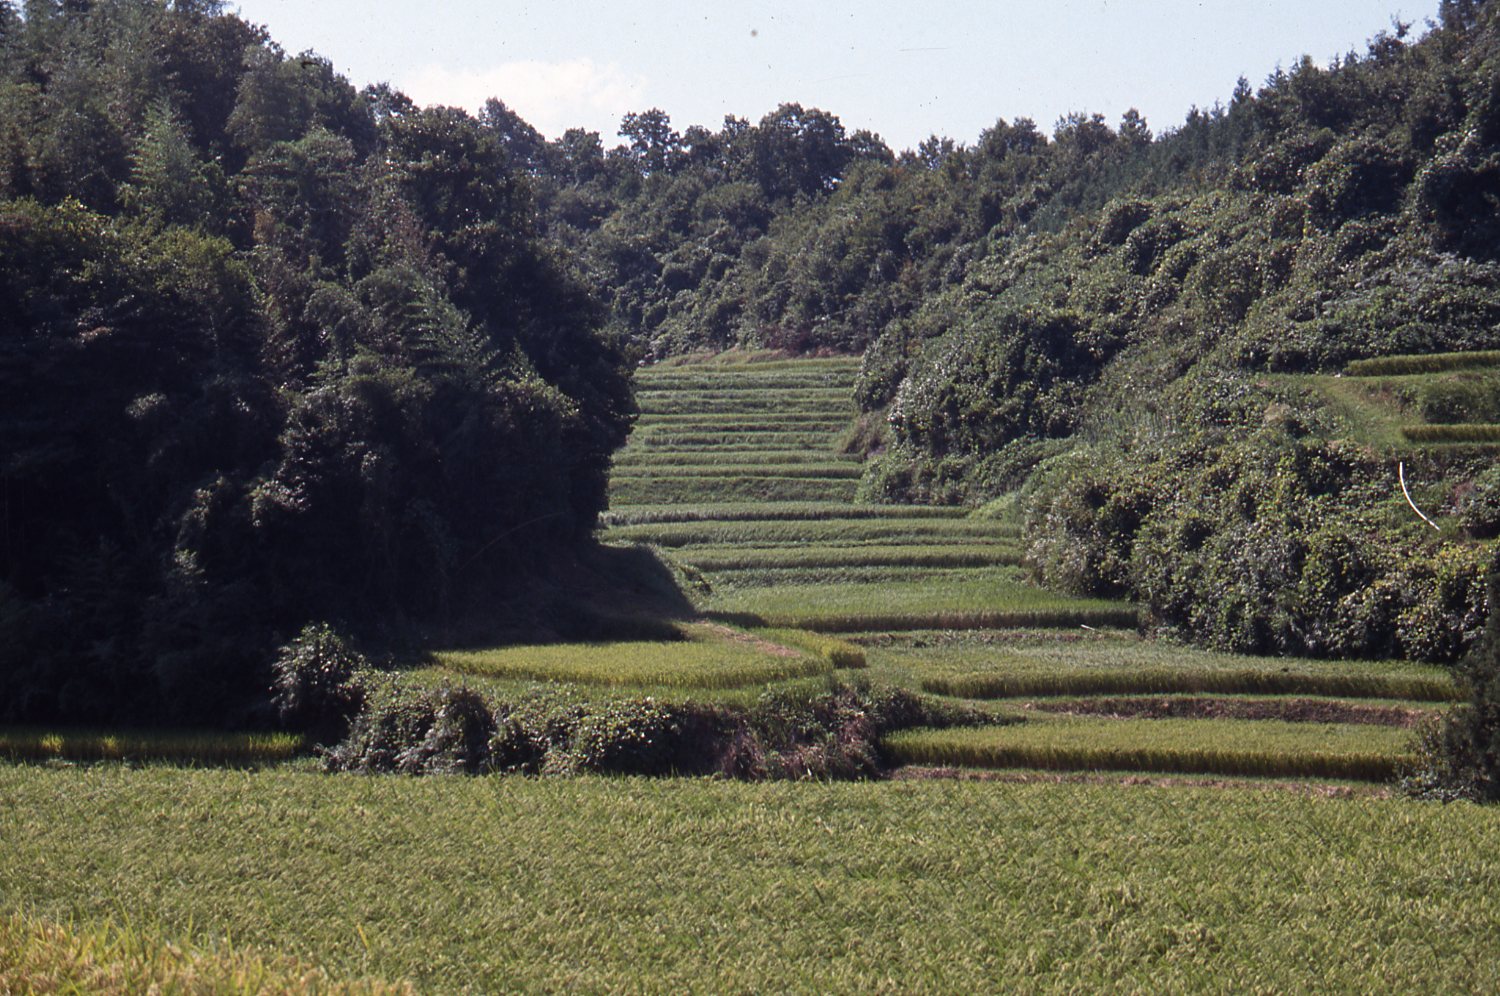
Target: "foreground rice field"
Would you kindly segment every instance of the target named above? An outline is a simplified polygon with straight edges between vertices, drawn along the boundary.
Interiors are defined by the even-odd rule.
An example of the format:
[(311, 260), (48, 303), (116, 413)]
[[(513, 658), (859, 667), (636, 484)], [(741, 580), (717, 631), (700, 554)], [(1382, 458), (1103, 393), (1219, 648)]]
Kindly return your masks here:
[(1246, 790), (931, 782), (755, 785), (702, 781), (351, 778), (298, 773), (0, 767), (0, 893), (6, 905), (58, 923), (129, 919), (167, 939), (233, 937), (235, 947), (293, 956), (337, 976), (409, 980), (428, 991), (1038, 991), (1494, 991), (1500, 982), (1492, 925), (1500, 919), (1500, 812), (1472, 807)]

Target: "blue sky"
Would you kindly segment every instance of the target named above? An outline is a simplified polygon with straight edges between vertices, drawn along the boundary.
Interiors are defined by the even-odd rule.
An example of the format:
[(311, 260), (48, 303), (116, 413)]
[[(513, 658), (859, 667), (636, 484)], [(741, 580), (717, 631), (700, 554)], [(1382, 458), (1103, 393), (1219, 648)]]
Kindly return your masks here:
[(695, 123), (717, 128), (728, 113), (755, 120), (782, 102), (795, 101), (838, 114), (848, 129), (870, 128), (899, 151), (935, 132), (968, 143), (998, 118), (1031, 117), (1045, 129), (1071, 110), (1104, 113), (1113, 123), (1133, 105), (1157, 131), (1180, 124), (1189, 108), (1226, 100), (1241, 74), (1257, 86), (1279, 65), (1289, 65), (1305, 53), (1325, 64), (1333, 55), (1358, 49), (1396, 15), (1420, 29), (1437, 11), (1438, 0), (959, 0), (919, 3), (882, 0), (745, 0), (732, 4), (698, 0), (517, 2), (506, 0), (232, 0), (228, 8), (265, 27), (289, 53), (313, 48), (359, 85), (388, 80), (422, 104), (440, 103), (475, 108), (496, 95), (551, 138), (572, 125), (600, 131), (611, 145), (621, 114), (660, 106), (680, 129)]

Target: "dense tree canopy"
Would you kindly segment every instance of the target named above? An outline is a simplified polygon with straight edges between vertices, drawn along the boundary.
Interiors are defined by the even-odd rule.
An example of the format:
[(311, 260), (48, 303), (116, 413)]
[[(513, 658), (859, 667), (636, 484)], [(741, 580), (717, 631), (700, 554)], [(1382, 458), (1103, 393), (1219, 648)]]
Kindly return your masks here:
[(609, 457), (628, 432), (633, 406), (624, 351), (602, 329), (601, 310), (538, 236), (530, 180), (535, 135), (497, 102), (479, 120), (447, 109), (420, 110), (387, 89), (359, 93), (314, 54), (291, 57), (217, 4), (132, 0), (70, 5), (31, 0), (20, 19), (12, 4), (0, 10), (0, 396), (0, 714), (28, 719), (227, 719), (266, 690), (268, 647), (316, 617), (366, 630), (435, 625), (518, 590), (541, 565), (587, 538), (602, 505)]

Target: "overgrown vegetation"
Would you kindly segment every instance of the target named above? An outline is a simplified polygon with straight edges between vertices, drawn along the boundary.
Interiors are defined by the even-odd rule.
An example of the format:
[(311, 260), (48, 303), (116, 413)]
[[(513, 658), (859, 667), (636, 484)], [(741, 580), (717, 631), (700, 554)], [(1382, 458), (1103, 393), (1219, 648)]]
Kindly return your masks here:
[(272, 648), (312, 620), (328, 619), (387, 640), (436, 631), (476, 610), (524, 594), (526, 583), (586, 541), (603, 502), (609, 454), (624, 441), (633, 413), (627, 361), (595, 302), (539, 237), (532, 183), (508, 153), (494, 123), (446, 109), (421, 109), (385, 86), (358, 91), (315, 54), (292, 57), (217, 2), (42, 2), (0, 6), (0, 485), (0, 721), (247, 723), (262, 716)]

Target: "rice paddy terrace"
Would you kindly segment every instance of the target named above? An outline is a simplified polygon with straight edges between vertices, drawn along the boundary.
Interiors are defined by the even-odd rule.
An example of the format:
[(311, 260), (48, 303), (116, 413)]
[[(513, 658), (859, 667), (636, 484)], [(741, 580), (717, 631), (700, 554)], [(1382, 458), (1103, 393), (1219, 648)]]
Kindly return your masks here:
[(638, 378), (641, 418), (631, 442), (618, 456), (602, 539), (609, 544), (652, 544), (697, 583), (699, 607), (708, 621), (754, 632), (827, 633), (861, 648), (860, 661), (883, 679), (987, 707), (998, 719), (992, 728), (904, 733), (886, 744), (890, 754), (909, 765), (950, 769), (1129, 771), (1381, 781), (1390, 779), (1404, 762), (1413, 726), (1455, 696), (1454, 684), (1445, 670), (1397, 663), (1341, 663), (1237, 657), (1142, 640), (1135, 634), (1136, 612), (1129, 604), (1072, 598), (1032, 587), (1019, 570), (1025, 541), (1018, 523), (957, 508), (882, 506), (855, 501), (862, 462), (840, 446), (855, 414), (851, 392), (859, 361), (847, 358), (746, 362), (721, 360), (644, 368)]

